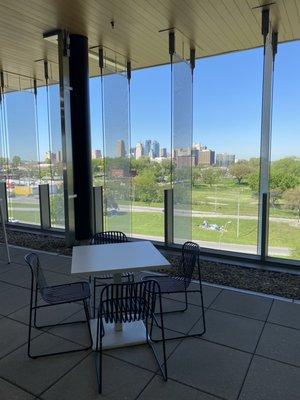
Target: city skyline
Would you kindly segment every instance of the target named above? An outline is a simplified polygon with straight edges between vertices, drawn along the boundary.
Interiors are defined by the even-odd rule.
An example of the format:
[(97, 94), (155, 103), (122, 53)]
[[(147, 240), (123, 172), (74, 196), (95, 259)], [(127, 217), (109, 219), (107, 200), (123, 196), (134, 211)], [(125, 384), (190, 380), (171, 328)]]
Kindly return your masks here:
[[(262, 49), (257, 49), (197, 60), (194, 77), (194, 141), (204, 142), (217, 153), (226, 152), (233, 152), (238, 159), (248, 159), (252, 157), (259, 157), (260, 145), (260, 135), (262, 67)], [(170, 65), (133, 71), (131, 82), (131, 143), (137, 143), (150, 137), (158, 141), (161, 147), (169, 149), (171, 140), (170, 97)], [(273, 160), (288, 156), (297, 156), (300, 145), (300, 129), (299, 98), (300, 82), (297, 75), (297, 62), (295, 55), (300, 49), (300, 42), (279, 45), (275, 67), (273, 121), (271, 156)], [(33, 160), (37, 159), (34, 138), (37, 136), (26, 132), (30, 129), (35, 130), (34, 121), (29, 121), (25, 128), (22, 113), (34, 115), (33, 107), (34, 103), (28, 93), (24, 101), (18, 100), (20, 106), (18, 110), (20, 117), (8, 126), (10, 133), (15, 139), (10, 148), (10, 157), (20, 152), (22, 159)], [(99, 78), (91, 78), (90, 82), (91, 138), (93, 149), (102, 149), (101, 87)], [(45, 88), (39, 88), (38, 92), (37, 111), (41, 158), (49, 148), (48, 116), (47, 111), (47, 94)], [(59, 126), (59, 107), (56, 114), (51, 113), (51, 124), (56, 131), (52, 134), (55, 138), (52, 148), (55, 153), (59, 148), (61, 142)], [(13, 93), (8, 96), (15, 100), (11, 111), (15, 112), (17, 95)], [(245, 79), (245, 65), (250, 72)], [(24, 135), (28, 137), (27, 141), (23, 141)], [(247, 96), (240, 95), (247, 92)]]

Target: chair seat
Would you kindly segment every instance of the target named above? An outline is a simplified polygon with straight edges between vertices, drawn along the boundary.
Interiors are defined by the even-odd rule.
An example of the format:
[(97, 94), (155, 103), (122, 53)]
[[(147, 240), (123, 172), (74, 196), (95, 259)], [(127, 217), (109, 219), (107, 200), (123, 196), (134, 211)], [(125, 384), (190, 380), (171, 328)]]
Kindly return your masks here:
[(90, 288), (88, 282), (77, 282), (73, 283), (48, 287), (41, 289), (41, 293), (43, 300), (49, 303), (54, 303), (69, 302), (78, 301), (86, 299), (90, 297)]
[[(106, 274), (102, 274), (100, 275), (95, 277), (96, 281), (98, 279), (113, 279), (113, 275), (108, 273)], [(126, 278), (135, 275), (131, 272), (124, 272), (123, 274), (122, 272), (122, 277), (126, 277)]]
[(149, 276), (149, 275), (141, 278), (142, 281), (152, 280), (157, 281), (159, 285), (161, 290), (161, 293), (172, 293), (185, 291), (186, 287), (186, 284), (184, 278), (176, 276), (165, 276), (153, 275)]

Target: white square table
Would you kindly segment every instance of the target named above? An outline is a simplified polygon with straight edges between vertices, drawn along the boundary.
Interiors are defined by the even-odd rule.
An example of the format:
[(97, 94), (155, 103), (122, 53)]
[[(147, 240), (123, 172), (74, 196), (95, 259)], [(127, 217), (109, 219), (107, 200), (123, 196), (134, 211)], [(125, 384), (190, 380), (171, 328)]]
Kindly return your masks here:
[[(156, 267), (169, 267), (170, 263), (155, 247), (150, 241), (141, 241), (139, 242), (131, 242), (111, 244), (92, 245), (73, 247), (71, 274), (94, 274), (98, 273), (102, 274), (109, 273), (113, 275), (114, 283), (120, 283), (123, 272), (134, 272), (150, 270)], [(131, 323), (115, 324), (104, 324), (105, 332), (103, 339), (103, 348), (110, 348), (127, 346), (145, 343), (146, 339), (146, 330), (143, 321), (136, 321)], [(90, 321), (93, 340), (93, 348), (96, 349), (96, 334), (97, 318)]]

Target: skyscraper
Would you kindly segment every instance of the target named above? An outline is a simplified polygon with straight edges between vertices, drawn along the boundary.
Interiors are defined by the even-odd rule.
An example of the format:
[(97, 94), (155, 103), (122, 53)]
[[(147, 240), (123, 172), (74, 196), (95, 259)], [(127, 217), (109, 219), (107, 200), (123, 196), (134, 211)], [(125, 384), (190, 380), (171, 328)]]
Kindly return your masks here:
[(116, 147), (116, 157), (125, 157), (126, 154), (125, 149), (125, 145), (124, 140), (120, 139), (122, 140), (117, 140)]
[(202, 149), (199, 153), (199, 164), (206, 165), (213, 165), (215, 162), (215, 151), (214, 151), (207, 149)]
[(165, 148), (160, 148), (160, 157), (162, 158), (166, 158), (167, 156), (167, 149)]
[(102, 155), (101, 156), (101, 151), (100, 149), (96, 149), (92, 151), (92, 159), (100, 159)]
[(151, 149), (152, 151), (152, 158), (156, 158), (159, 157), (160, 150), (160, 146), (159, 141), (158, 143), (155, 139), (152, 143)]
[(136, 148), (135, 155), (136, 159), (138, 159), (142, 157), (144, 155), (143, 146), (141, 142), (139, 142), (136, 144)]
[(144, 146), (144, 154), (142, 155), (149, 156), (150, 156), (151, 146), (151, 140), (146, 140)]
[(235, 155), (226, 153), (220, 153), (216, 155), (216, 165), (220, 167), (224, 167), (226, 168), (231, 164), (235, 163)]

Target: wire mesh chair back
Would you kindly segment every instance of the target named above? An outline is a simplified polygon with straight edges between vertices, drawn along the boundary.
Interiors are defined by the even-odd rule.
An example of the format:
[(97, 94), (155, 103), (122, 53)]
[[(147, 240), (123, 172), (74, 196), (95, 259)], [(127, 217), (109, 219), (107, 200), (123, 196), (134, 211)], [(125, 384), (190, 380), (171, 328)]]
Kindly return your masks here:
[(182, 249), (182, 254), (180, 263), (178, 267), (177, 274), (178, 278), (184, 279), (185, 285), (187, 287), (188, 287), (190, 283), (193, 276), (194, 271), (198, 262), (199, 252), (200, 250), (198, 244), (195, 243), (190, 241), (188, 241), (183, 244)]
[(29, 266), (31, 270), (32, 275), (35, 279), (36, 284), (38, 289), (42, 290), (47, 287), (48, 287), (42, 268), (41, 268), (38, 256), (34, 253), (30, 253), (25, 255), (25, 260), (26, 262)]
[(95, 245), (102, 244), (108, 244), (119, 243), (128, 242), (128, 238), (127, 237), (123, 232), (117, 231), (106, 231), (104, 232), (100, 232), (95, 234), (91, 240), (90, 244), (97, 244)]
[(155, 310), (155, 301), (156, 295), (160, 295), (160, 288), (158, 283), (153, 280), (142, 282), (114, 284), (106, 285), (102, 291), (100, 300), (99, 315), (107, 323), (119, 323), (132, 322), (140, 320), (145, 320), (153, 315)]

